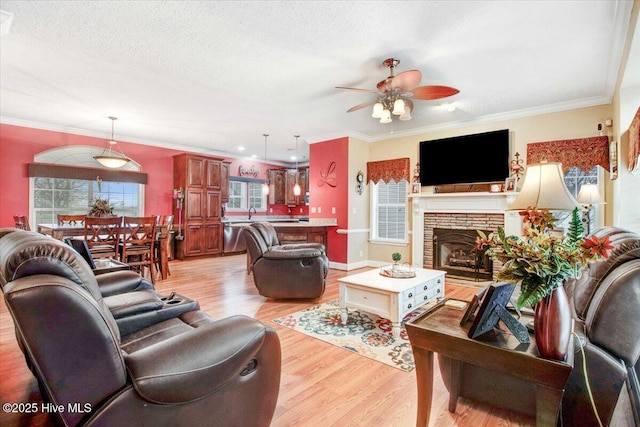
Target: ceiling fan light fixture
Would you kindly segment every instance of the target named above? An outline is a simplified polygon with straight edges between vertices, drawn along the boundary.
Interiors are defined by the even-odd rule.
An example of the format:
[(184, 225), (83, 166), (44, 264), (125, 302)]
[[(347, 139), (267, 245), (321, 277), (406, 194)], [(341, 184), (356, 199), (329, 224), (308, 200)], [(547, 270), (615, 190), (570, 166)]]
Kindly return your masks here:
[(400, 115), (404, 114), (405, 110), (405, 103), (403, 99), (399, 98), (394, 101), (393, 108), (393, 114), (396, 115)]
[(391, 117), (391, 113), (388, 109), (384, 109), (381, 116), (380, 123), (384, 124), (391, 123), (392, 121)]
[(373, 108), (372, 117), (375, 118), (381, 118), (384, 107), (382, 103), (380, 102), (378, 102), (374, 104)]
[(117, 143), (114, 139), (114, 123), (117, 118), (110, 116), (109, 119), (112, 120), (112, 127), (111, 140), (108, 141), (108, 146), (103, 151), (101, 155), (96, 156), (92, 157), (102, 165), (109, 168), (118, 168), (123, 166), (132, 160), (126, 156), (121, 149), (118, 153), (115, 148)]
[(409, 106), (405, 106), (404, 112), (401, 116), (400, 114), (399, 120), (403, 121), (407, 121), (412, 119), (411, 113), (411, 109)]

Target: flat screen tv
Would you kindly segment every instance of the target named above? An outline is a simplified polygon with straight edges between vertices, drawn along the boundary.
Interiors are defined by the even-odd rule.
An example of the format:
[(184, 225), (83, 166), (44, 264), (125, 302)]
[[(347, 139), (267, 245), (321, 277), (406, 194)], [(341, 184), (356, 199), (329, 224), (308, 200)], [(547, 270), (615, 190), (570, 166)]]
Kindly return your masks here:
[(426, 186), (453, 184), (466, 184), (496, 182), (503, 182), (509, 175), (509, 129), (420, 142), (419, 148), (420, 170), (420, 179), (421, 185)]

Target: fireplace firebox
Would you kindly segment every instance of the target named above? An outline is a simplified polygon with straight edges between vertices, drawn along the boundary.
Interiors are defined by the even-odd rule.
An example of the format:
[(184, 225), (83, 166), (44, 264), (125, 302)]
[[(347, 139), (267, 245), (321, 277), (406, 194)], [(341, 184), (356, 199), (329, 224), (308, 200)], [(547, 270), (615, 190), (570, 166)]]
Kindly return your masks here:
[[(476, 230), (462, 229), (433, 228), (433, 268), (439, 270), (444, 270), (450, 276), (472, 279), (476, 281), (483, 281), (492, 280), (493, 274), (493, 268), (491, 259), (486, 255), (484, 250), (480, 250), (476, 248), (476, 239), (478, 235)], [(491, 233), (491, 230), (482, 230), (487, 234)]]

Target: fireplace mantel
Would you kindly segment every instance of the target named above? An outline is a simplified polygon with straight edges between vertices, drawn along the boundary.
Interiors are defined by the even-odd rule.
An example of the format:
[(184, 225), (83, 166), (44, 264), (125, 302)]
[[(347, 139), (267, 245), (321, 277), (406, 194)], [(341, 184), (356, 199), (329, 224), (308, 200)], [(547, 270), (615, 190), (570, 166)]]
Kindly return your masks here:
[(416, 267), (423, 267), (425, 243), (431, 244), (431, 242), (424, 242), (424, 220), (425, 214), (455, 214), (492, 215), (499, 214), (504, 216), (504, 227), (507, 234), (521, 235), (522, 223), (517, 211), (507, 211), (508, 207), (514, 201), (518, 194), (517, 192), (502, 192), (498, 193), (484, 192), (471, 192), (469, 193), (449, 193), (415, 194), (409, 195), (412, 202), (412, 264)]

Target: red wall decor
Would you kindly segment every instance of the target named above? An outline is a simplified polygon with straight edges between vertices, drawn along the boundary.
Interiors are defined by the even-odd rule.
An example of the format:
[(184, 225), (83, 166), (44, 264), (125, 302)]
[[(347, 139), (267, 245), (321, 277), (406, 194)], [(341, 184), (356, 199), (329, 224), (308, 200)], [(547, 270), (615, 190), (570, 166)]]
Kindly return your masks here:
[(311, 144), (310, 149), (309, 185), (310, 191), (310, 205), (311, 209), (309, 214), (310, 218), (336, 218), (338, 227), (328, 227), (328, 257), (330, 261), (341, 263), (347, 263), (348, 247), (348, 238), (346, 234), (339, 234), (335, 231), (340, 228), (348, 230), (348, 186), (343, 184), (348, 183), (348, 157), (349, 141), (347, 137)]

